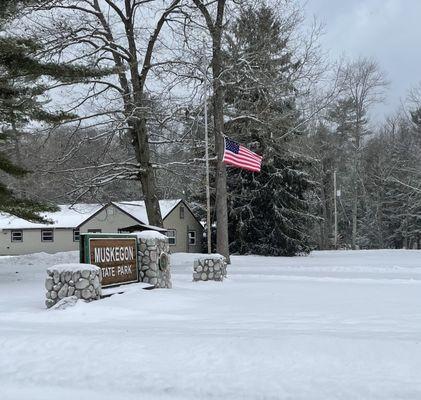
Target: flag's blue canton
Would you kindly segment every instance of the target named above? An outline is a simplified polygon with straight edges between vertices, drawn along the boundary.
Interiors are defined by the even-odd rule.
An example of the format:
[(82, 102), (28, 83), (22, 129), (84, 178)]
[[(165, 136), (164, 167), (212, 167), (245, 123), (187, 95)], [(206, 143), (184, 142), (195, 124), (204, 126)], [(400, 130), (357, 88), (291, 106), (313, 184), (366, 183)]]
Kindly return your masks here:
[(239, 144), (227, 138), (225, 138), (225, 146), (226, 150), (228, 150), (236, 154), (239, 154), (240, 147)]

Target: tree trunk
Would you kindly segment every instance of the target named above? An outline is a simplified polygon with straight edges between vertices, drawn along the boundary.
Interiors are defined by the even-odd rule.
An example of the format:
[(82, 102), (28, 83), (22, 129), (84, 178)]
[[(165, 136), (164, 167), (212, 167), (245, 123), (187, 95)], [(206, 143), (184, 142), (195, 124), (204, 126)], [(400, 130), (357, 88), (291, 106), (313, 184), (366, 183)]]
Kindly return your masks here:
[(356, 250), (357, 224), (357, 220), (358, 202), (358, 198), (357, 193), (354, 193), (353, 203), (352, 208), (352, 242), (351, 244), (352, 250)]
[(224, 122), (223, 110), (224, 100), (224, 90), (220, 78), (222, 71), (222, 65), (221, 42), (223, 25), (222, 25), (225, 0), (219, 0), (216, 21), (212, 35), (213, 43), (212, 69), (213, 75), (213, 110), (214, 124), (215, 146), (217, 157), (216, 186), (216, 208), (217, 230), (217, 253), (226, 257), (228, 263), (230, 262), (229, 255), (228, 222), (227, 199), (227, 181), (226, 168), (223, 162), (224, 142), (223, 134)]
[(319, 246), (321, 250), (327, 249), (329, 244), (329, 234), (331, 231), (331, 220), (328, 216), (327, 205), (327, 199), (325, 187), (326, 182), (322, 178), (320, 196), (321, 202), (320, 200), (322, 210), (321, 211), (322, 216), (323, 220), (320, 224), (320, 233)]
[(135, 130), (133, 133), (133, 139), (137, 161), (139, 162), (140, 166), (139, 178), (141, 183), (149, 224), (154, 226), (163, 227), (163, 222), (156, 189), (154, 170), (150, 161), (150, 153), (147, 132), (146, 120), (142, 117), (139, 122), (135, 123)]

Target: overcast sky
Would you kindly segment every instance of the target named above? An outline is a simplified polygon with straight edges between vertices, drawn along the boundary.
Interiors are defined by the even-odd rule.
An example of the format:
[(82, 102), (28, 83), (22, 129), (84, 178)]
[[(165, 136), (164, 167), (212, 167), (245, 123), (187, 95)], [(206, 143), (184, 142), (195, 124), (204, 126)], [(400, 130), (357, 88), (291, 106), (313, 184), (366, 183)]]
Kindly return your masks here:
[(376, 119), (382, 119), (384, 114), (397, 108), (401, 100), (405, 100), (408, 90), (421, 81), (421, 0), (306, 0), (306, 16), (310, 22), (313, 15), (325, 25), (325, 34), (322, 40), (323, 47), (329, 49), (332, 57), (339, 57), (343, 54), (353, 58), (358, 56), (371, 57), (377, 60), (391, 84), (387, 94), (386, 104), (378, 107), (376, 111)]

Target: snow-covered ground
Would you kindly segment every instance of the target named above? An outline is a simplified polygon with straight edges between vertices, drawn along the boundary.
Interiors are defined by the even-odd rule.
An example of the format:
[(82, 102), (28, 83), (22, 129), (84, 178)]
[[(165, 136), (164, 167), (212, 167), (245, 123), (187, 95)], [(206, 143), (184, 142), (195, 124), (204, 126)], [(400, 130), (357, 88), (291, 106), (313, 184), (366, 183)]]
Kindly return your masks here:
[(47, 311), (43, 305), (45, 269), (53, 264), (77, 262), (77, 252), (52, 255), (40, 254), (16, 257), (0, 257), (0, 399), (91, 399), (137, 399), (289, 399), (293, 400), (332, 399), (421, 399), (421, 251), (386, 251), (314, 252), (309, 257), (286, 258), (254, 257), (233, 257), (228, 280), (221, 282), (191, 282), (193, 255), (173, 254), (173, 289), (148, 291), (132, 284), (126, 293), (88, 304), (79, 301), (72, 309)]

